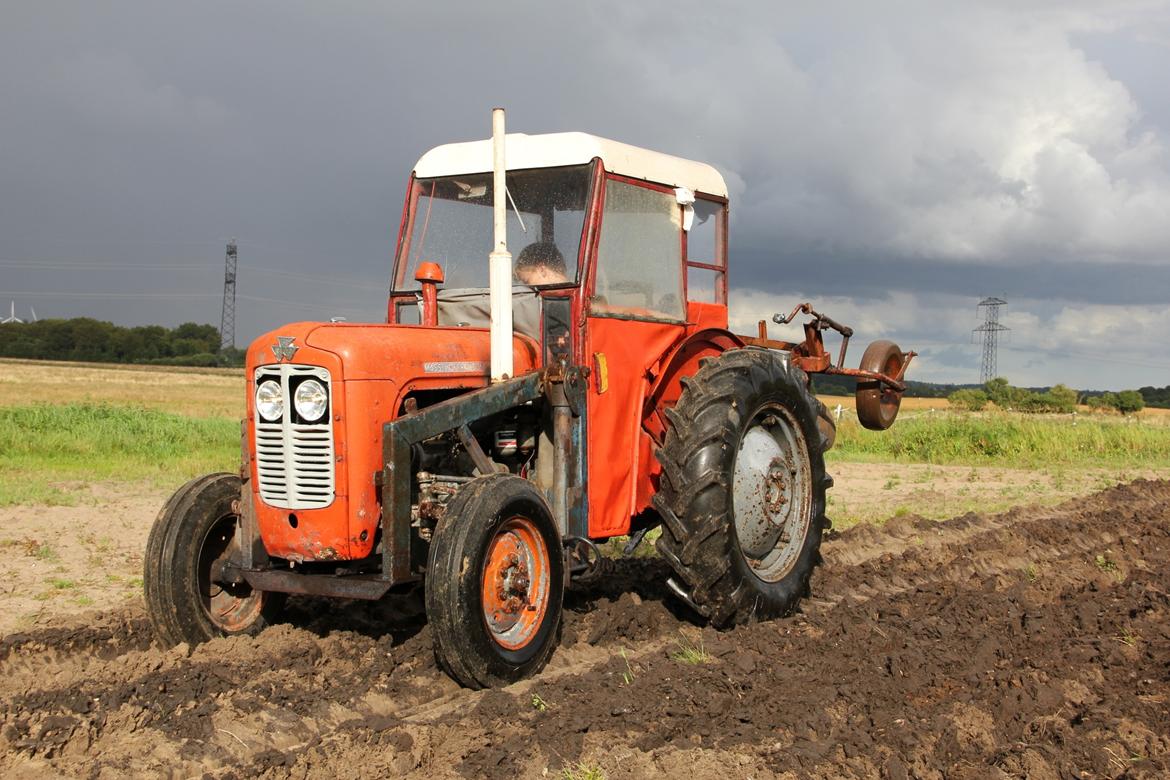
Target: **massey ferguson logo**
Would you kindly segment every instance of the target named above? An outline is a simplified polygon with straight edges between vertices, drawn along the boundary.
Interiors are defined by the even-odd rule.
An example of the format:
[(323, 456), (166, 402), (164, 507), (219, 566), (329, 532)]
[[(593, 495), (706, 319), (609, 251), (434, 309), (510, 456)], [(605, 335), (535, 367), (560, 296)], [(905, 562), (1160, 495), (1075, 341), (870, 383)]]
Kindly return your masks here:
[(277, 337), (277, 343), (271, 347), (273, 353), (278, 361), (289, 360), (291, 361), (299, 348), (293, 344), (295, 337)]

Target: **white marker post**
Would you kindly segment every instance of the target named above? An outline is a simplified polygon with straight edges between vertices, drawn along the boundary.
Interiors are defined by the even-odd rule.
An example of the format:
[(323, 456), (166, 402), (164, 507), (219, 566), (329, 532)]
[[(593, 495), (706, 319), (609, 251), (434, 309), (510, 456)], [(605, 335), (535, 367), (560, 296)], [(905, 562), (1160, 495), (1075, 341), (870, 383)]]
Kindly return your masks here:
[(507, 209), (505, 141), (505, 113), (503, 108), (494, 108), (492, 113), (493, 145), (493, 207), (494, 247), (489, 256), (491, 377), (493, 383), (510, 378), (513, 368), (512, 257), (508, 250), (506, 220)]

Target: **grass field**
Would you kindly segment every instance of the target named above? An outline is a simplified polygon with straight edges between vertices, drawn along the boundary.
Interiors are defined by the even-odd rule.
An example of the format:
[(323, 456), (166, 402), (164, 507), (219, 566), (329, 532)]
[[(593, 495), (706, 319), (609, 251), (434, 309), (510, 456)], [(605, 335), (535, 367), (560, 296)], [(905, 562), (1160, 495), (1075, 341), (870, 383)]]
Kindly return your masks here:
[(993, 412), (969, 413), (952, 412), (929, 414), (908, 412), (888, 431), (876, 432), (865, 429), (853, 418), (843, 417), (839, 424), (836, 445), (830, 453), (830, 460), (975, 465), (999, 465), (1012, 467), (1065, 466), (1117, 466), (1138, 463), (1148, 466), (1170, 467), (1170, 426), (1159, 422), (1116, 416), (1081, 417)]
[(176, 485), (194, 476), (212, 471), (237, 470), (239, 459), (239, 422), (225, 417), (191, 417), (138, 407), (110, 404), (70, 403), (57, 405), (41, 404), (0, 408), (0, 505), (23, 504), (68, 504), (76, 502), (84, 484), (99, 481), (146, 483), (152, 486)]
[[(240, 419), (245, 404), (241, 371), (170, 369), (5, 361), (0, 376), (0, 504), (71, 504), (83, 499), (93, 483), (145, 484), (151, 489), (169, 488), (203, 472), (237, 469)], [(831, 471), (873, 488), (860, 495), (842, 478), (833, 492), (836, 510), (856, 520), (875, 519), (900, 511), (938, 517), (956, 508), (988, 501), (996, 505), (1070, 495), (1081, 484), (1097, 487), (1135, 475), (1170, 473), (1170, 415), (1152, 409), (1132, 418), (1101, 414), (1043, 415), (951, 412), (940, 399), (908, 399), (894, 428), (884, 432), (865, 431), (856, 421), (848, 398), (823, 397), (828, 407), (843, 406), (836, 447), (827, 456)]]
[(176, 367), (114, 366), (91, 363), (67, 363), (0, 359), (0, 407), (27, 405), (31, 403), (91, 403), (123, 405), (199, 417), (224, 417), (237, 420), (243, 416), (245, 406), (243, 369), (197, 369)]

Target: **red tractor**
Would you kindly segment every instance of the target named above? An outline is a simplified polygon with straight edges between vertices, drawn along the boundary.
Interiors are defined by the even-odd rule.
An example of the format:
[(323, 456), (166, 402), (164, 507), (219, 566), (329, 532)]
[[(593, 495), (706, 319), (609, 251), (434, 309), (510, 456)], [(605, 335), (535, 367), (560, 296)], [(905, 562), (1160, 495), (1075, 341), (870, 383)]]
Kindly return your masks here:
[[(498, 111), (491, 140), (440, 146), (420, 158), (410, 179), (397, 245), (385, 324), (299, 322), (257, 338), (247, 352), (247, 399), (239, 474), (208, 474), (181, 487), (162, 509), (147, 543), (144, 584), (150, 619), (164, 643), (198, 643), (221, 635), (255, 633), (274, 620), (286, 593), (372, 600), (422, 584), (437, 657), (452, 677), (471, 688), (505, 684), (540, 670), (555, 649), (565, 586), (599, 561), (597, 542), (624, 535), (635, 543), (660, 526), (657, 550), (676, 572), (667, 584), (676, 596), (717, 627), (784, 615), (806, 594), (826, 524), (824, 452), (833, 445), (835, 423), (810, 388), (810, 373), (846, 374), (858, 378), (857, 413), (866, 428), (887, 429), (897, 415), (909, 354), (882, 340), (869, 345), (857, 370), (843, 367), (850, 330), (802, 303), (778, 323), (809, 315), (802, 343), (771, 340), (761, 320), (757, 335), (737, 335), (728, 330), (727, 281), (728, 198), (722, 175), (707, 165), (579, 133), (504, 136)], [(841, 355), (835, 364), (823, 347), (826, 328), (842, 333)]]

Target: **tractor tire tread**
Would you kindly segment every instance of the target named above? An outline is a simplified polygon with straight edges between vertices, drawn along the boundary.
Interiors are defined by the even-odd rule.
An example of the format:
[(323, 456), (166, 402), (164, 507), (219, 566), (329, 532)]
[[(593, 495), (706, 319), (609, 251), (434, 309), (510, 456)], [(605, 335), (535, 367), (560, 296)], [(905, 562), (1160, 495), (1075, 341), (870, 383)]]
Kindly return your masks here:
[[(689, 590), (689, 597), (717, 628), (790, 613), (807, 593), (813, 568), (820, 562), (819, 547), (824, 525), (825, 490), (831, 483), (823, 467), (824, 438), (815, 424), (821, 406), (809, 388), (807, 376), (787, 358), (768, 350), (748, 347), (700, 361), (700, 370), (690, 377), (677, 404), (666, 416), (671, 423), (657, 456), (665, 476), (653, 504), (663, 519), (663, 529), (656, 548)], [(762, 589), (752, 575), (744, 575), (731, 561), (740, 554), (734, 536), (731, 496), (733, 468), (737, 445), (755, 401), (769, 393), (780, 393), (803, 427), (810, 457), (813, 497), (808, 538), (797, 568), (785, 578), (782, 598)]]

